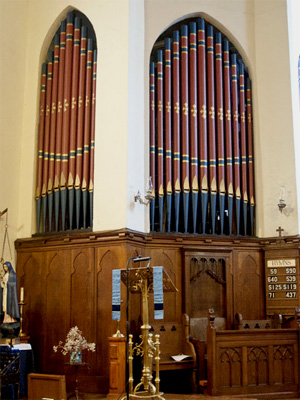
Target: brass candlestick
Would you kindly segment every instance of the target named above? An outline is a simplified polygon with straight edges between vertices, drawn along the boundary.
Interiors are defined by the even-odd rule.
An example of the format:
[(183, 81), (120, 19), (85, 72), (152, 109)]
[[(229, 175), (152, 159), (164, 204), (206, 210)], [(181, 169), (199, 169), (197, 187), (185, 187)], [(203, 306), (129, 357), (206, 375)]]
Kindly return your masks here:
[(20, 301), (22, 302), (19, 302), (20, 310), (20, 329), (19, 336), (22, 337), (23, 337), (27, 335), (23, 332), (23, 307), (24, 307), (26, 303), (24, 301)]
[(124, 336), (120, 331), (120, 320), (117, 320), (117, 330), (115, 334), (114, 333), (112, 337), (116, 337), (121, 338), (119, 337), (124, 337)]
[[(148, 303), (149, 295), (149, 277), (152, 276), (152, 270), (149, 268), (140, 268), (134, 270), (134, 278), (130, 284), (132, 290), (136, 292), (140, 292), (142, 297), (142, 315), (143, 323), (141, 327), (141, 333), (140, 337), (141, 341), (139, 344), (134, 344), (132, 340), (133, 337), (130, 333), (128, 340), (128, 354), (129, 376), (128, 382), (129, 388), (129, 399), (141, 399), (145, 398), (154, 400), (164, 400), (163, 394), (160, 390), (159, 385), (160, 380), (159, 375), (159, 364), (160, 356), (159, 335), (155, 335), (155, 342), (153, 339), (153, 334), (149, 332), (151, 328), (149, 321), (149, 307)], [(142, 376), (140, 382), (133, 388), (133, 361), (134, 353), (143, 358)], [(156, 371), (155, 385), (153, 381), (152, 369), (153, 365), (153, 358), (155, 361), (155, 373)], [(122, 400), (127, 399), (124, 396)]]

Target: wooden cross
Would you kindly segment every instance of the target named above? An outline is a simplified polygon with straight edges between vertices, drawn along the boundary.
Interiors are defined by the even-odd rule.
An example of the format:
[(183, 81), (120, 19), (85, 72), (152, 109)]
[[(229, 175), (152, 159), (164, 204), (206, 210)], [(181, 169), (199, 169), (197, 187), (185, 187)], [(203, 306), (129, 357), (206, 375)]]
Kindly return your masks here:
[(285, 230), (280, 227), (282, 226), (279, 226), (278, 229), (275, 230), (279, 233), (279, 237), (281, 237), (281, 233)]

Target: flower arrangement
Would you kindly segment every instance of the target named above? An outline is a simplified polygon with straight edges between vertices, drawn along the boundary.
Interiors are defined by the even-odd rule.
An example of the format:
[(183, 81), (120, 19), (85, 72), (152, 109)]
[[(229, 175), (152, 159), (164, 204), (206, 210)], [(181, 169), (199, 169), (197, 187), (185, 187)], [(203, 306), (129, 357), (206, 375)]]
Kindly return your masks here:
[(71, 328), (67, 335), (66, 340), (64, 344), (60, 341), (58, 345), (53, 347), (54, 352), (57, 352), (59, 348), (60, 348), (63, 355), (65, 355), (69, 353), (80, 352), (85, 349), (89, 351), (95, 352), (96, 344), (94, 343), (88, 343), (86, 339), (82, 336), (82, 333), (76, 325), (75, 327)]

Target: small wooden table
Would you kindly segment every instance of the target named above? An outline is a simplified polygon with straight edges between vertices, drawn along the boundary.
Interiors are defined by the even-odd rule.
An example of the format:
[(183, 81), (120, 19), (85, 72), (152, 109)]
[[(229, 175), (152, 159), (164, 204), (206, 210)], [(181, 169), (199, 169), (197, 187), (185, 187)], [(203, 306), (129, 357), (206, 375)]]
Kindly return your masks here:
[(75, 387), (74, 392), (70, 394), (67, 398), (67, 399), (71, 399), (82, 400), (85, 398), (82, 396), (80, 397), (78, 386), (78, 371), (79, 367), (88, 367), (88, 363), (83, 362), (79, 363), (73, 363), (67, 362), (69, 363), (64, 363), (69, 366), (73, 366), (75, 369)]

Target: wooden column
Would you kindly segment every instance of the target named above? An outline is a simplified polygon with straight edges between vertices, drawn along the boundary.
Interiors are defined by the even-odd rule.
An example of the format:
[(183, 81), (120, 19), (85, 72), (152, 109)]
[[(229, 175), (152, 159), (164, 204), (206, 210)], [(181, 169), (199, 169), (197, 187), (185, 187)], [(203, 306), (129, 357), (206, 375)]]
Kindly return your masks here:
[(109, 358), (110, 366), (109, 373), (110, 371), (109, 382), (109, 392), (108, 396), (112, 398), (118, 398), (121, 393), (125, 392), (126, 365), (126, 337), (108, 337), (109, 347)]

